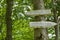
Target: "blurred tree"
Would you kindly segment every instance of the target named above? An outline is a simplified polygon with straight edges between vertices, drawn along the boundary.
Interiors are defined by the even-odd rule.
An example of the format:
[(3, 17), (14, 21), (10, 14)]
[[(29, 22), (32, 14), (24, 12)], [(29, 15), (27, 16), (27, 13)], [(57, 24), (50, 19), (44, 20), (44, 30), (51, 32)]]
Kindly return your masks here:
[(58, 18), (57, 7), (56, 8), (57, 4), (56, 2), (59, 0), (52, 0), (53, 4), (52, 3), (53, 7), (52, 9), (53, 9), (54, 21), (55, 22), (58, 24), (54, 27), (55, 29), (55, 36), (56, 34), (55, 40), (59, 40), (59, 29)]
[(13, 0), (6, 0), (6, 5), (7, 3), (6, 10), (6, 15), (5, 20), (6, 18), (6, 29), (7, 27), (6, 35), (6, 39), (4, 40), (12, 40), (12, 19), (11, 18), (12, 12)]
[[(32, 0), (14, 0), (14, 2), (13, 5), (14, 3), (12, 10), (13, 11), (11, 16), (12, 20), (12, 27), (13, 25), (12, 30), (12, 40), (33, 40), (33, 36), (34, 34), (33, 31), (34, 33), (33, 28), (30, 28), (29, 25), (30, 19), (33, 20), (34, 20), (34, 17), (26, 16), (24, 13), (31, 10), (32, 12), (33, 8)], [(1, 31), (2, 33), (0, 35), (0, 40), (4, 40), (6, 36), (6, 31), (7, 33), (6, 29), (5, 20), (5, 14), (7, 10), (6, 9), (6, 4), (7, 6), (6, 2), (7, 4), (6, 0), (0, 0), (0, 17), (1, 15), (0, 20), (3, 20), (1, 21), (3, 22), (0, 21), (0, 22), (2, 25), (0, 27), (1, 27)], [(53, 4), (52, 0), (44, 0), (44, 4), (46, 9), (52, 9), (53, 8)], [(50, 39), (49, 37), (50, 40), (54, 40), (55, 36), (55, 32), (54, 28), (50, 28), (49, 27), (48, 32), (50, 36), (49, 35)], [(60, 1), (55, 2), (58, 4), (56, 6), (58, 7), (56, 9), (58, 13), (57, 13), (59, 17), (60, 15)], [(54, 16), (46, 16), (47, 18), (47, 20), (52, 21), (54, 21)], [(10, 14), (8, 12), (8, 15), (6, 17)], [(11, 6), (7, 7), (10, 8), (10, 7)], [(12, 0), (7, 0), (10, 1)], [(1, 19), (1, 17), (2, 17), (2, 18)], [(8, 20), (7, 19), (7, 21), (8, 21)], [(9, 29), (10, 29), (10, 28), (9, 27)]]

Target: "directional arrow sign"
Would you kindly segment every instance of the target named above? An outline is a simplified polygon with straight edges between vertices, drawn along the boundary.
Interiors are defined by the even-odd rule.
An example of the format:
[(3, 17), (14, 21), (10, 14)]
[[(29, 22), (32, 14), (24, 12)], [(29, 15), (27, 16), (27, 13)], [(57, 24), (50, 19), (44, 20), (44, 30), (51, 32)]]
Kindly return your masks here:
[(47, 15), (51, 14), (51, 10), (49, 9), (45, 10), (41, 9), (43, 10), (37, 10), (26, 12), (25, 14), (30, 16), (34, 16), (43, 15)]
[(30, 27), (37, 28), (47, 28), (52, 27), (58, 24), (55, 24), (57, 23), (46, 21), (42, 21), (38, 22), (30, 22)]

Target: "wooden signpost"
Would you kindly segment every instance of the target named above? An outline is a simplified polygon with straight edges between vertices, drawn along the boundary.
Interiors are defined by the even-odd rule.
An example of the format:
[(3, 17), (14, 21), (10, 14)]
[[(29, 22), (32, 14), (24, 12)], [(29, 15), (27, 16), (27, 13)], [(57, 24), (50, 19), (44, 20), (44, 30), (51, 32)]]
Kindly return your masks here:
[[(51, 27), (57, 25), (56, 23), (43, 20), (45, 19), (44, 16), (46, 15), (50, 15), (51, 14), (51, 10), (50, 9), (46, 9), (44, 8), (44, 4), (43, 0), (33, 0), (33, 5), (34, 3), (33, 7), (34, 5), (34, 11), (30, 11), (25, 13), (25, 14), (30, 16), (34, 16), (36, 21), (35, 22), (31, 22), (29, 23), (31, 28), (32, 26), (34, 29), (34, 40), (48, 40), (48, 36), (46, 28), (47, 29), (49, 27)], [(41, 21), (40, 22), (40, 20), (41, 20)]]
[[(60, 26), (60, 16), (58, 16), (58, 26)], [(60, 40), (60, 35), (58, 36), (59, 37), (59, 40)], [(60, 31), (59, 31), (59, 34), (60, 34)], [(60, 28), (60, 27), (59, 28)], [(60, 29), (59, 30), (60, 30)]]
[(26, 15), (33, 16), (45, 15), (50, 15), (51, 14), (51, 10), (49, 9), (45, 10), (47, 9), (40, 9), (42, 10), (37, 10), (26, 12)]
[(47, 21), (42, 21), (38, 22), (30, 22), (30, 27), (35, 28), (49, 28), (55, 26), (53, 25), (58, 25), (56, 23)]

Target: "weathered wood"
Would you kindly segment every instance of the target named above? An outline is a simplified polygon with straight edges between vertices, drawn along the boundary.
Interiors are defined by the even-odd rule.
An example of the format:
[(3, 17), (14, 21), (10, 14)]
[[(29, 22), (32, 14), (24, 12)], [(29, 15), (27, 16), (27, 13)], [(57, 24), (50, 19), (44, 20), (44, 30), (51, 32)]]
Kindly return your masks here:
[(60, 40), (60, 16), (58, 16), (58, 20), (59, 28), (59, 40)]
[(51, 10), (49, 9), (40, 9), (42, 10), (37, 10), (26, 12), (25, 14), (30, 16), (34, 16), (45, 15), (50, 15), (51, 14)]
[(47, 21), (41, 21), (39, 22), (30, 22), (30, 27), (37, 28), (49, 28), (54, 26), (57, 25), (56, 23)]
[[(47, 34), (46, 28), (41, 29), (41, 28), (36, 28), (34, 29), (34, 40), (48, 40), (48, 35)], [(33, 1), (34, 10), (46, 9), (44, 8), (44, 3), (43, 0), (32, 0)], [(40, 19), (39, 18), (41, 18), (39, 16), (35, 16), (35, 19), (36, 21), (40, 21)], [(45, 33), (43, 34), (43, 33)], [(44, 35), (45, 34), (45, 35)]]
[(57, 9), (56, 4), (58, 3), (55, 3), (59, 0), (52, 0), (53, 2), (53, 10), (54, 18), (54, 22), (58, 23), (57, 24), (55, 27), (55, 36), (56, 34), (55, 40), (59, 40), (59, 29), (58, 18)]

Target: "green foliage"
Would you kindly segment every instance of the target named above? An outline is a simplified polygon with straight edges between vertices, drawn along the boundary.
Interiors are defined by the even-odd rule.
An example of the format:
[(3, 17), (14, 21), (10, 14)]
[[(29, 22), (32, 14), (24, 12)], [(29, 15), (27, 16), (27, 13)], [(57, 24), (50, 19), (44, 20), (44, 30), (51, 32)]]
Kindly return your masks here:
[(58, 16), (60, 16), (60, 1), (57, 1), (57, 5), (56, 8), (57, 6)]
[[(25, 15), (24, 13), (27, 11), (33, 10), (32, 9), (32, 0), (14, 0), (14, 3), (12, 11), (13, 11), (12, 14), (11, 19), (12, 17), (12, 36), (13, 40), (33, 40), (34, 39), (33, 35), (34, 37), (34, 33), (32, 32), (34, 32), (32, 27), (31, 29), (29, 26), (30, 19), (31, 17)], [(6, 6), (6, 0), (0, 0), (0, 29), (1, 27), (0, 32), (0, 40), (4, 40), (6, 35), (6, 27), (5, 20)], [(51, 8), (49, 9), (52, 9), (52, 0), (44, 0), (45, 4), (45, 8), (47, 9)], [(54, 28), (52, 28), (48, 29), (49, 36), (51, 33), (52, 35), (51, 35), (52, 37), (49, 39), (52, 40), (53, 40), (55, 36), (54, 37), (53, 35), (55, 35), (55, 33)], [(60, 16), (60, 1), (57, 1), (57, 6), (58, 16)], [(54, 17), (53, 19), (53, 16), (47, 16), (47, 20), (52, 21), (53, 21)], [(32, 20), (33, 20), (33, 19), (32, 18)]]
[(31, 10), (30, 5), (31, 7), (31, 5), (30, 1), (26, 0), (17, 0), (19, 1), (15, 0), (14, 3), (12, 16), (13, 24), (13, 32), (12, 30), (13, 33), (12, 38), (13, 36), (13, 40), (33, 40), (33, 29), (29, 27), (29, 23), (31, 21), (27, 19), (30, 18), (24, 15), (26, 14), (24, 14), (27, 10)]
[(17, 20), (13, 22), (13, 37), (12, 35), (13, 39), (14, 40), (33, 40), (33, 29), (29, 27), (29, 20), (23, 19), (19, 19), (21, 20)]

